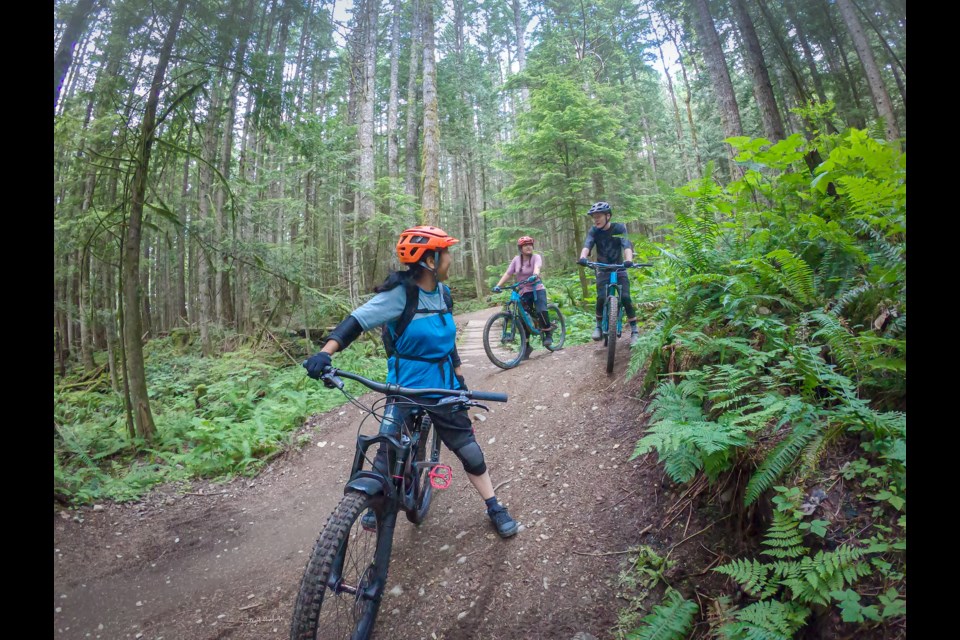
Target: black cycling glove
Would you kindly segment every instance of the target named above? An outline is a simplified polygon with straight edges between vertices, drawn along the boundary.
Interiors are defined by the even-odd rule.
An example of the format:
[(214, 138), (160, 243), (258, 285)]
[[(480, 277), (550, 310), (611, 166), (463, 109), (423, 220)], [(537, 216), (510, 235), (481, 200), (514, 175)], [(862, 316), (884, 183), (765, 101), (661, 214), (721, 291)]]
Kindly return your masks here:
[(321, 351), (310, 357), (303, 365), (306, 368), (308, 376), (316, 380), (320, 379), (323, 374), (331, 367), (331, 357), (328, 353)]

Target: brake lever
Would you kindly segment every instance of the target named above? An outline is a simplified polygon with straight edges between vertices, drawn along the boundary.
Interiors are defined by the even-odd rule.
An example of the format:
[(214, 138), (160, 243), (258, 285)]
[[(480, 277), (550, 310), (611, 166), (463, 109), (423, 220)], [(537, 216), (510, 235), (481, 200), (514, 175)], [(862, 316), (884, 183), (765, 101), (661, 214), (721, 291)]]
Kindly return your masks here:
[(337, 376), (331, 372), (322, 375), (320, 379), (321, 379), (328, 388), (336, 388), (342, 390), (344, 386), (343, 381)]

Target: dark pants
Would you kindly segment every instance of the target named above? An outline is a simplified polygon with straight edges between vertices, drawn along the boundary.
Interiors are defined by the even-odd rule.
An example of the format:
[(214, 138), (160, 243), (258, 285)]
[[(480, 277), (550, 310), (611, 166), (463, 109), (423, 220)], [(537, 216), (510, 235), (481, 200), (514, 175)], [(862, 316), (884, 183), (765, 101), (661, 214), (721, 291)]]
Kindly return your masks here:
[(550, 327), (550, 322), (547, 307), (547, 301), (546, 290), (543, 289), (521, 294), (521, 301), (528, 309), (532, 301), (541, 321), (542, 327)]
[[(630, 295), (630, 285), (626, 270), (618, 270), (617, 282), (621, 288), (620, 302), (624, 309), (628, 320), (635, 319), (635, 312)], [(607, 295), (607, 287), (610, 282), (610, 272), (602, 272), (597, 274), (596, 280), (597, 290), (596, 313), (598, 327), (602, 320), (603, 309)]]

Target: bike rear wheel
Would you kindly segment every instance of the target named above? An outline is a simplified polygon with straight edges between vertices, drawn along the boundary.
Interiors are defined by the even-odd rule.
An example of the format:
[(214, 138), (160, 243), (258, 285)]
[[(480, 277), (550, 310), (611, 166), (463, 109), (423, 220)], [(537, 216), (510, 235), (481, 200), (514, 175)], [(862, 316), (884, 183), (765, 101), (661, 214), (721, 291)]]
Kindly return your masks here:
[[(416, 525), (420, 525), (426, 518), (432, 502), (433, 488), (429, 478), (430, 466), (425, 465), (416, 470), (415, 475), (414, 489), (417, 493), (415, 510), (406, 512), (407, 519)], [(433, 426), (429, 415), (423, 415), (421, 425), (421, 434), (415, 458), (415, 462), (421, 463), (426, 461), (439, 462), (440, 452), (440, 441), (439, 434)]]
[(607, 322), (608, 326), (607, 335), (607, 359), (606, 370), (608, 374), (613, 372), (614, 365), (617, 339), (618, 335), (617, 326), (619, 307), (619, 299), (615, 296), (609, 296), (607, 301), (608, 305), (607, 314)]
[[(385, 517), (386, 504), (383, 496), (371, 496), (357, 491), (345, 495), (329, 518), (313, 549), (302, 579), (293, 615), (290, 634), (291, 640), (315, 640), (319, 638), (365, 640), (371, 635), (385, 586), (392, 542), (382, 523)], [(375, 532), (363, 530), (359, 518), (369, 508), (373, 509), (379, 523)]]
[(565, 320), (563, 315), (559, 308), (556, 304), (552, 303), (547, 305), (548, 310), (551, 318), (551, 323), (556, 327), (553, 331), (552, 336), (552, 345), (545, 347), (552, 352), (561, 349), (565, 341)]
[(503, 369), (511, 369), (519, 364), (527, 347), (527, 334), (520, 325), (519, 318), (511, 313), (501, 311), (490, 317), (485, 325), (483, 333), (483, 343), (485, 352), (492, 363)]

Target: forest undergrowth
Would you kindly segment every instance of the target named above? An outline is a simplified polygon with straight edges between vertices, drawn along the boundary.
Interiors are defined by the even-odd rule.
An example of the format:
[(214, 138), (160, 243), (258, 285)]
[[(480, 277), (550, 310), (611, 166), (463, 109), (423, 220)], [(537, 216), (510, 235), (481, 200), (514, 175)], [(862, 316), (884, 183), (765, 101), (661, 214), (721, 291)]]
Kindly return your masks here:
[[(805, 637), (905, 637), (906, 589), (906, 161), (899, 149), (860, 129), (806, 140), (798, 134), (772, 145), (765, 139), (731, 138), (743, 176), (723, 187), (708, 176), (679, 189), (689, 200), (664, 243), (638, 243), (638, 254), (657, 266), (644, 274), (633, 298), (646, 310), (646, 330), (631, 354), (630, 374), (644, 373), (644, 392), (650, 394), (648, 427), (633, 456), (655, 455), (669, 479), (702, 506), (723, 504), (734, 555), (710, 569), (729, 578), (723, 590), (698, 596), (695, 580), (673, 585), (627, 639), (718, 637), (730, 640)], [(812, 176), (804, 159), (817, 159)]]

